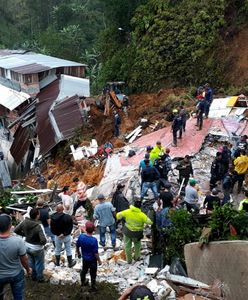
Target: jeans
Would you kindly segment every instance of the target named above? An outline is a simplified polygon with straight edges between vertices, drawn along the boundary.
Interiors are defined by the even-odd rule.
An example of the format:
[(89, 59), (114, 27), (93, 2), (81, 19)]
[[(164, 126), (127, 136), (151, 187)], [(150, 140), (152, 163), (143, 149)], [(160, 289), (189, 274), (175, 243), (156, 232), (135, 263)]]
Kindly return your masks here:
[(206, 102), (205, 106), (205, 110), (204, 114), (205, 112), (205, 117), (208, 117), (209, 113), (209, 111), (211, 103), (207, 101)]
[(43, 280), (44, 262), (44, 249), (38, 250), (34, 250), (30, 248), (27, 248), (27, 252), (29, 265), (31, 267), (32, 271), (32, 279), (35, 280)]
[(55, 241), (55, 236), (51, 231), (50, 226), (46, 226), (48, 227), (44, 227), (44, 229), (46, 236), (50, 237), (53, 242)]
[(61, 253), (63, 244), (64, 244), (67, 256), (72, 256), (71, 245), (71, 237), (72, 236), (68, 235), (61, 238), (60, 238), (57, 236), (55, 236), (55, 255), (60, 255)]
[(99, 226), (100, 240), (100, 244), (104, 247), (106, 243), (105, 235), (106, 233), (106, 228), (109, 227), (111, 236), (111, 242), (113, 247), (115, 247), (116, 243), (116, 226), (114, 222), (114, 224), (109, 226), (103, 227), (105, 226)]
[(223, 199), (222, 205), (223, 205), (230, 202), (230, 195), (231, 189), (223, 189), (224, 198)]
[(139, 240), (136, 238), (130, 238), (125, 235), (124, 234), (125, 251), (127, 262), (130, 263), (132, 262), (132, 242), (134, 245), (134, 259), (137, 260), (140, 258), (141, 244), (141, 240)]
[(143, 182), (141, 194), (141, 199), (143, 199), (149, 188), (152, 190), (154, 197), (156, 200), (158, 197), (157, 185), (156, 181), (152, 181), (154, 182)]
[(22, 269), (19, 274), (13, 277), (13, 276), (2, 278), (0, 278), (0, 300), (3, 300), (4, 298), (4, 287), (6, 284), (10, 284), (12, 292), (13, 298), (15, 300), (23, 300), (24, 298), (24, 272)]
[(81, 281), (81, 285), (84, 285), (86, 280), (86, 273), (87, 275), (89, 268), (90, 270), (91, 284), (92, 286), (95, 285), (96, 281), (97, 269), (97, 261), (87, 261), (83, 259), (83, 264), (82, 269), (80, 273)]

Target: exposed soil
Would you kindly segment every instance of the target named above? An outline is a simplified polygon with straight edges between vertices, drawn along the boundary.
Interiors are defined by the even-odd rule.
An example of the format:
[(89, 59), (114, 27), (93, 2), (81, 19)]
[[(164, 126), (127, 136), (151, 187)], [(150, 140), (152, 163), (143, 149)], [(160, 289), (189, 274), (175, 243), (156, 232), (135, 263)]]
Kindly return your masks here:
[[(103, 283), (98, 283), (97, 288), (98, 288), (97, 292), (90, 292), (88, 287), (82, 288), (78, 285), (52, 285), (48, 283), (36, 283), (29, 279), (26, 279), (25, 288), (25, 299), (30, 300), (45, 300), (49, 299), (54, 300), (68, 300), (66, 299), (75, 300), (101, 300), (106, 299), (111, 300), (115, 300), (119, 298), (118, 292), (113, 284), (102, 282)], [(10, 291), (10, 287), (7, 287), (8, 290), (6, 294), (5, 300), (10, 300), (12, 299)]]
[(239, 32), (234, 34), (232, 38), (227, 42), (224, 50), (222, 60), (225, 55), (225, 61), (229, 62), (228, 71), (226, 75), (226, 80), (230, 85), (237, 86), (248, 85), (248, 50), (247, 52), (248, 46), (248, 26), (242, 28)]
[[(113, 115), (112, 117), (113, 107), (109, 116), (105, 116), (104, 113), (93, 104), (91, 105), (90, 118), (90, 122), (82, 128), (82, 139), (80, 143), (81, 146), (87, 146), (92, 138), (96, 139), (99, 145), (101, 145), (108, 141), (111, 141), (115, 148), (121, 148), (126, 144), (123, 135), (130, 132), (138, 126), (141, 118), (148, 119), (151, 124), (155, 124), (157, 120), (159, 123), (156, 129), (166, 126), (169, 126), (169, 122), (165, 119), (170, 115), (173, 108), (178, 107), (178, 104), (182, 101), (181, 96), (184, 96), (183, 102), (189, 107), (192, 106), (193, 102), (188, 96), (185, 101), (186, 90), (181, 88), (171, 89), (161, 90), (157, 93), (150, 94), (130, 95), (130, 106), (127, 117), (122, 110), (119, 110), (122, 120), (120, 129), (121, 133), (121, 138), (113, 138)], [(104, 165), (102, 164), (95, 166), (92, 161), (88, 160), (73, 161), (72, 155), (65, 154), (47, 163), (42, 169), (42, 173), (46, 178), (50, 175), (53, 175), (55, 180), (59, 186), (71, 185), (73, 177), (77, 177), (89, 185), (98, 185), (104, 173)], [(36, 182), (36, 176), (28, 176), (25, 181), (26, 184), (38, 188), (38, 184)], [(144, 134), (151, 132), (154, 129), (148, 128), (141, 133)]]

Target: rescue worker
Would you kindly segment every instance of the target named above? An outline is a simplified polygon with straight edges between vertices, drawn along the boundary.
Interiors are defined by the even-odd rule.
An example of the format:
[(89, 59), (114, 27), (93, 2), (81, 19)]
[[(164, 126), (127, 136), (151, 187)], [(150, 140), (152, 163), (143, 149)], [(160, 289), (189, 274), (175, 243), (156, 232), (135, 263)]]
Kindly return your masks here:
[(173, 118), (171, 130), (173, 134), (173, 142), (172, 146), (175, 147), (177, 147), (177, 134), (179, 130), (179, 135), (178, 139), (181, 139), (182, 137), (182, 118), (179, 114), (177, 109), (174, 109), (173, 112), (174, 118)]
[(222, 154), (221, 152), (217, 152), (216, 155), (216, 157), (212, 163), (211, 168), (210, 188), (211, 189), (215, 188), (217, 184), (217, 182), (219, 182), (223, 179), (224, 175), (224, 169), (222, 159)]
[(134, 244), (134, 259), (137, 260), (140, 258), (141, 252), (141, 240), (143, 237), (143, 229), (145, 224), (152, 224), (152, 222), (141, 210), (141, 201), (135, 201), (134, 205), (130, 205), (130, 208), (121, 212), (117, 213), (116, 218), (120, 219), (124, 218), (126, 223), (123, 229), (125, 248), (125, 252), (127, 261), (129, 264), (132, 263), (133, 256), (132, 255), (132, 244)]
[(205, 117), (208, 118), (209, 111), (211, 103), (212, 103), (213, 97), (213, 91), (211, 87), (210, 87), (208, 83), (207, 82), (204, 86), (205, 92), (205, 109), (204, 114), (205, 112)]
[(156, 145), (150, 152), (150, 159), (153, 164), (154, 164), (155, 160), (159, 158), (165, 154), (165, 148), (162, 146), (161, 141), (158, 141), (157, 140)]
[(179, 172), (179, 183), (181, 184), (184, 177), (184, 182), (183, 186), (187, 186), (190, 176), (194, 176), (192, 164), (189, 155), (186, 155), (182, 161), (176, 166), (176, 168)]
[(179, 115), (181, 116), (182, 120), (182, 131), (185, 132), (186, 128), (187, 117), (187, 113), (186, 110), (182, 104), (180, 107), (180, 110)]
[(241, 211), (243, 211), (248, 212), (248, 191), (245, 191), (245, 199), (240, 202), (238, 210)]
[(196, 130), (201, 130), (203, 125), (203, 115), (205, 111), (205, 102), (203, 96), (199, 101), (196, 107), (197, 111), (197, 123), (198, 129)]
[(233, 163), (234, 163), (234, 169), (233, 184), (233, 188), (235, 185), (237, 181), (238, 183), (238, 193), (240, 193), (242, 188), (243, 182), (245, 178), (245, 175), (248, 169), (248, 157), (245, 150), (241, 150), (240, 152), (240, 156), (235, 159)]

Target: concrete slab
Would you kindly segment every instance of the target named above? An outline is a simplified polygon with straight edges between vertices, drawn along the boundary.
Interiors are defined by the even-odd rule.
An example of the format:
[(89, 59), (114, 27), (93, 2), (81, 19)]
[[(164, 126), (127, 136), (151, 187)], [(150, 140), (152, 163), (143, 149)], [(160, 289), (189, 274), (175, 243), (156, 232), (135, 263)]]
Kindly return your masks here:
[(248, 294), (247, 280), (248, 276), (248, 241), (221, 241), (217, 242), (212, 242), (201, 250), (198, 246), (198, 243), (193, 243), (185, 245), (184, 251), (188, 275), (190, 277), (199, 280), (208, 284), (212, 284), (215, 279), (218, 279), (224, 283), (224, 287), (225, 295), (227, 300), (248, 300)]

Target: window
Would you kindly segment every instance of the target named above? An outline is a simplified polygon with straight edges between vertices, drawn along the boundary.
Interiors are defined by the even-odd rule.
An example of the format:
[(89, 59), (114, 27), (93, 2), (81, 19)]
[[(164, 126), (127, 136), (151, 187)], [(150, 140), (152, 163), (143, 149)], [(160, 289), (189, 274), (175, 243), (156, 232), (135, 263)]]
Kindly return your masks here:
[(18, 81), (19, 83), (19, 74), (13, 71), (11, 71), (11, 79), (15, 81)]
[(33, 81), (32, 74), (25, 74), (27, 75), (23, 75), (23, 82), (26, 84), (32, 83)]
[(4, 78), (6, 77), (5, 73), (5, 69), (4, 68), (0, 68), (0, 76)]

